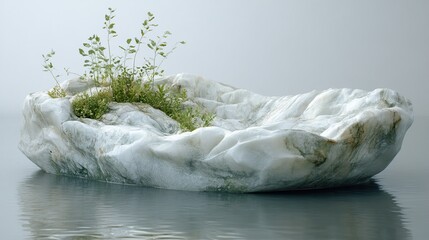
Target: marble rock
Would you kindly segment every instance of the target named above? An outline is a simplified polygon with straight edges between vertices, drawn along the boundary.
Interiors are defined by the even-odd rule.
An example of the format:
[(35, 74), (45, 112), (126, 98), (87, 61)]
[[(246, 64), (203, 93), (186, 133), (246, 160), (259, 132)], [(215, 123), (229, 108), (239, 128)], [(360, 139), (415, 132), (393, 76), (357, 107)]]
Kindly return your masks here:
[(322, 91), (314, 91), (294, 96), (267, 97), (188, 74), (179, 74), (157, 80), (164, 83), (178, 85), (186, 89), (191, 102), (198, 103), (216, 115), (212, 126), (197, 129), (191, 132), (182, 132), (177, 123), (162, 112), (146, 104), (110, 103), (110, 111), (99, 120), (79, 119), (70, 111), (74, 95), (91, 87), (77, 79), (67, 81), (62, 85), (68, 93), (68, 97), (52, 99), (44, 92), (37, 92), (26, 96), (23, 111), (24, 118), (19, 148), (35, 164), (48, 173), (74, 176), (103, 181), (179, 190), (208, 191), (251, 192), (323, 188), (363, 183), (386, 167), (399, 151), (406, 132), (413, 122), (412, 106), (409, 100), (390, 89), (377, 89), (369, 92), (355, 89), (330, 89)]

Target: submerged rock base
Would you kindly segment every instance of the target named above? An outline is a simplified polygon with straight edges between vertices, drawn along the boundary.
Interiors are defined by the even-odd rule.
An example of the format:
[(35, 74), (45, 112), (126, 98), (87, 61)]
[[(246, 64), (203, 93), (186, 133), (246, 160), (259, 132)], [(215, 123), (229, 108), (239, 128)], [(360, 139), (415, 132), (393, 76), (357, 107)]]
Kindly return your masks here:
[(238, 89), (192, 75), (179, 74), (158, 80), (163, 83), (176, 85), (185, 88), (192, 104), (197, 103), (216, 114), (213, 126), (198, 129), (192, 132), (181, 132), (177, 123), (162, 112), (146, 104), (113, 103), (109, 106), (111, 110), (99, 120), (79, 119), (71, 111), (73, 96), (89, 89), (90, 85), (77, 79), (62, 83), (69, 97), (52, 99), (44, 92), (33, 93), (26, 97), (23, 111), (24, 119), (19, 147), (26, 156), (42, 169), (49, 173), (74, 176), (110, 182), (132, 184), (161, 188), (198, 191), (252, 192), (323, 188), (361, 183), (383, 170), (392, 160), (399, 151), (405, 134), (413, 121), (411, 103), (393, 90), (377, 89), (371, 92), (349, 89), (330, 89), (323, 91), (314, 91), (296, 96), (274, 97), (262, 96), (243, 89)]

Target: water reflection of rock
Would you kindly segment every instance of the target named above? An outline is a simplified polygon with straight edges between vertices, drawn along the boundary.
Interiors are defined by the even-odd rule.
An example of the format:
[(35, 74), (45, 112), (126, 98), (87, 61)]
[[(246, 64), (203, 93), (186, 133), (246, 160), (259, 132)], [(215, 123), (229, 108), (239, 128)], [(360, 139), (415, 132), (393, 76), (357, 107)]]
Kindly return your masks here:
[(24, 227), (34, 238), (67, 239), (121, 238), (156, 239), (160, 238), (167, 239), (175, 238), (196, 239), (218, 238), (269, 239), (409, 239), (411, 233), (403, 226), (401, 212), (392, 195), (380, 189), (379, 184), (373, 183), (352, 189), (337, 189), (322, 191), (280, 193), (272, 194), (236, 194), (191, 192), (151, 189), (130, 186), (116, 185), (46, 174), (42, 172), (38, 172), (21, 184), (19, 189)]

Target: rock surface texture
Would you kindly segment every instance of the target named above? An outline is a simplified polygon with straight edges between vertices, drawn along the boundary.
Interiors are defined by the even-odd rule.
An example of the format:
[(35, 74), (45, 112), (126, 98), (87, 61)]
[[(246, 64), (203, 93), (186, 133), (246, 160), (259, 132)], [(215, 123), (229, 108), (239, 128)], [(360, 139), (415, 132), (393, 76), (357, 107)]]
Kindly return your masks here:
[(88, 84), (77, 79), (62, 83), (69, 97), (52, 99), (44, 92), (33, 93), (26, 97), (23, 111), (24, 120), (19, 147), (26, 156), (47, 173), (75, 176), (97, 180), (179, 190), (249, 192), (321, 188), (361, 183), (383, 170), (392, 160), (400, 149), (405, 134), (413, 121), (411, 102), (390, 89), (377, 89), (371, 92), (349, 89), (330, 89), (323, 91), (314, 91), (296, 96), (274, 97), (262, 96), (243, 89), (238, 89), (192, 75), (178, 74), (158, 81), (165, 83), (179, 85), (187, 90), (190, 100), (198, 103), (216, 114), (213, 125), (190, 132), (181, 132), (177, 123), (162, 112), (144, 104), (111, 104), (109, 113), (105, 114), (100, 121), (88, 119), (79, 119), (71, 112), (71, 103), (74, 95), (89, 88)]

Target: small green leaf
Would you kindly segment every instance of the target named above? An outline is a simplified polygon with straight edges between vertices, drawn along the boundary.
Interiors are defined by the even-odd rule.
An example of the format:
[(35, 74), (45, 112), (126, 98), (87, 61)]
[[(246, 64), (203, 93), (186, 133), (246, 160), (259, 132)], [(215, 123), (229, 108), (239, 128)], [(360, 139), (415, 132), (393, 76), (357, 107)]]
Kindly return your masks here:
[(126, 40), (126, 43), (129, 44), (131, 43), (132, 39), (130, 38)]
[(79, 53), (83, 56), (85, 56), (86, 55), (83, 49), (79, 48)]

